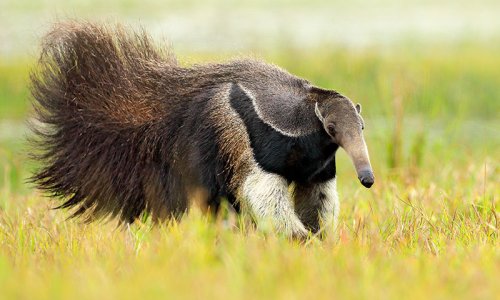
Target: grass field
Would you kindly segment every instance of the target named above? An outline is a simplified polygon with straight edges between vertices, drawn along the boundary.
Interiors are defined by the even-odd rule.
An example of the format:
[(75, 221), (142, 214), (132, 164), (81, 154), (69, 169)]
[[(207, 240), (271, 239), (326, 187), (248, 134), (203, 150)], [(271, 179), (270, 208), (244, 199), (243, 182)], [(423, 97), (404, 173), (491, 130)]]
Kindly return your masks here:
[[(390, 49), (359, 49), (355, 51), (327, 46), (310, 49), (278, 49), (265, 53), (265, 58), (323, 87), (336, 89), (362, 104), (366, 123), (365, 133), (377, 179), (370, 191), (361, 186), (346, 155), (341, 150), (338, 156), (338, 186), (341, 202), (339, 230), (322, 241), (312, 238), (303, 245), (272, 234), (256, 231), (244, 220), (226, 212), (215, 221), (193, 209), (181, 222), (151, 228), (148, 221), (136, 223), (129, 228), (117, 229), (115, 222), (84, 224), (77, 220), (66, 220), (69, 212), (50, 209), (58, 203), (50, 200), (24, 182), (37, 164), (27, 159), (28, 146), (24, 141), (29, 134), (24, 123), (30, 116), (28, 82), (28, 73), (35, 63), (33, 59), (0, 60), (0, 299), (38, 299), (237, 298), (261, 299), (336, 298), (410, 299), (433, 298), (495, 299), (500, 295), (500, 210), (500, 56), (496, 44), (465, 43), (419, 46), (408, 43)], [(181, 53), (181, 61), (203, 61), (224, 58), (228, 55), (198, 54), (194, 57)]]

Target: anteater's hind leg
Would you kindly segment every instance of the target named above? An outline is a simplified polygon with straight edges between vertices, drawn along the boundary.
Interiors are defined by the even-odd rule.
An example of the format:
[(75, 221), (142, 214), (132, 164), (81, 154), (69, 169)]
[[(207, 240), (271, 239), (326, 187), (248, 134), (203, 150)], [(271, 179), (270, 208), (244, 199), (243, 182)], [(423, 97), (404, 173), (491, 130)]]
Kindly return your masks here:
[(217, 216), (221, 210), (222, 202), (226, 201), (235, 213), (240, 214), (241, 212), (240, 203), (239, 203), (234, 195), (230, 193), (218, 192), (212, 194), (210, 198), (208, 200), (208, 207), (209, 211), (213, 216)]
[(226, 194), (224, 198), (225, 198), (237, 214), (241, 214), (241, 207), (239, 201), (237, 201), (237, 198), (232, 194)]
[(143, 183), (145, 199), (146, 199), (146, 209), (151, 215), (154, 222), (158, 222), (168, 220), (172, 218), (179, 219), (188, 210), (188, 198), (182, 181), (182, 177), (175, 173), (172, 169), (167, 166), (160, 167), (155, 165), (150, 165), (149, 168), (150, 171), (147, 177), (145, 177)]

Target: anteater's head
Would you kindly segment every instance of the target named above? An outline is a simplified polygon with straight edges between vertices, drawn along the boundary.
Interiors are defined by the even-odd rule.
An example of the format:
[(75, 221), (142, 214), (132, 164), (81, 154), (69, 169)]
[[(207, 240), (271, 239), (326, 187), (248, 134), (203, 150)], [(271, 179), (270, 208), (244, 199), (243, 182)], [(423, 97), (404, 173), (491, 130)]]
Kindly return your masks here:
[(370, 162), (367, 147), (363, 136), (364, 122), (360, 114), (362, 109), (359, 103), (355, 105), (346, 97), (336, 92), (317, 88), (312, 88), (310, 92), (311, 98), (315, 103), (315, 112), (322, 124), (324, 129), (336, 144), (337, 144), (345, 150), (351, 159), (356, 169), (357, 174), (360, 181), (365, 187), (370, 188), (374, 182), (374, 176)]

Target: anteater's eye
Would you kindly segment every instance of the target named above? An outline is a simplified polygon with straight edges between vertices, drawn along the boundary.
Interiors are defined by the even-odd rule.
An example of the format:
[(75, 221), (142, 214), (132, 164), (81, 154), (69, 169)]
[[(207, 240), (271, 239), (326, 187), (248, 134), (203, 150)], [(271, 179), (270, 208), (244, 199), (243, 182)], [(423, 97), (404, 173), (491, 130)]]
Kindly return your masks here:
[(334, 136), (336, 133), (335, 124), (331, 123), (327, 125), (327, 129), (330, 135)]

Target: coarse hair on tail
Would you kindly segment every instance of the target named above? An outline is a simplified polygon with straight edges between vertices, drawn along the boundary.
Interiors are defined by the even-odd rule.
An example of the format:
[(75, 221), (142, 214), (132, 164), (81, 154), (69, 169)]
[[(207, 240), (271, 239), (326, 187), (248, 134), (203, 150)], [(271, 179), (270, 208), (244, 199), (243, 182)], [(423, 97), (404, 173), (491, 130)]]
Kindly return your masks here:
[(61, 197), (66, 201), (59, 208), (73, 208), (73, 216), (82, 216), (89, 221), (98, 217), (117, 217), (124, 222), (132, 222), (147, 210), (155, 218), (181, 215), (186, 208), (186, 204), (171, 197), (157, 197), (175, 193), (176, 184), (168, 176), (168, 164), (161, 159), (169, 155), (169, 142), (166, 134), (170, 125), (167, 120), (168, 110), (163, 92), (158, 87), (166, 70), (177, 68), (177, 61), (168, 48), (160, 49), (154, 47), (150, 38), (142, 31), (132, 31), (118, 25), (111, 27), (104, 25), (70, 21), (55, 24), (53, 28), (43, 39), (41, 56), (37, 68), (31, 75), (31, 89), (36, 117), (31, 126), (35, 134), (33, 141), (36, 152), (33, 156), (45, 164), (29, 179), (52, 196)]

